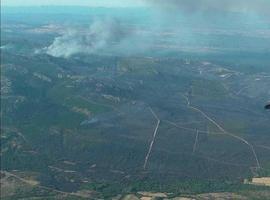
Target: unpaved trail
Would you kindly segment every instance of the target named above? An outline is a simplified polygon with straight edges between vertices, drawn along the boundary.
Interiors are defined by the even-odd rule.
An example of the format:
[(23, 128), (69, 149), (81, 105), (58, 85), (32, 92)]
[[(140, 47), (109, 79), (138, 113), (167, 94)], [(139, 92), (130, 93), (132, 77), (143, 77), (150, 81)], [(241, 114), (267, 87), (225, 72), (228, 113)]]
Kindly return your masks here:
[(19, 129), (13, 128), (3, 128), (3, 130), (11, 131), (15, 133), (20, 137), (21, 137), (24, 142), (28, 143), (28, 141), (22, 133), (17, 130)]
[(1, 173), (3, 173), (7, 176), (9, 176), (14, 177), (23, 182), (32, 186), (38, 186), (39, 183), (37, 181), (29, 180), (25, 179), (20, 177), (15, 174), (11, 173), (7, 171), (1, 171)]
[(193, 155), (195, 153), (198, 141), (199, 131), (198, 129), (196, 132), (196, 134), (195, 141), (193, 147)]
[(221, 132), (243, 142), (244, 143), (249, 146), (250, 150), (251, 150), (253, 155), (256, 162), (257, 168), (261, 168), (258, 158), (258, 157), (254, 149), (253, 145), (251, 145), (248, 141), (241, 137), (228, 132), (220, 125), (213, 119), (210, 117), (204, 112), (198, 108), (191, 105), (190, 101), (188, 97), (184, 95), (181, 95), (186, 99), (187, 103), (187, 107), (200, 113), (208, 120), (214, 124)]
[(240, 95), (244, 90), (249, 89), (249, 86), (244, 86), (246, 87), (242, 87), (237, 93), (236, 91), (236, 95)]
[(92, 104), (93, 104), (105, 107), (118, 111), (119, 110), (115, 107), (114, 106), (102, 103), (99, 103), (91, 100), (85, 97), (79, 95), (76, 97), (78, 97)]
[(215, 135), (222, 135), (220, 134), (227, 135), (223, 132), (209, 132), (209, 129), (208, 131), (196, 129), (197, 128), (191, 128), (176, 124), (177, 123), (167, 120), (162, 120), (162, 121), (167, 123), (177, 128), (193, 132), (196, 132), (198, 130), (200, 135), (200, 133), (203, 133)]
[(158, 129), (160, 124), (160, 120), (150, 106), (149, 109), (157, 121), (157, 122), (153, 135), (152, 140), (149, 147), (147, 155), (146, 155), (143, 167), (144, 171), (146, 169), (148, 161), (152, 151), (153, 145), (155, 141)]
[(39, 182), (31, 180), (28, 180), (16, 175), (17, 174), (10, 173), (12, 172), (5, 171), (1, 171), (1, 173), (3, 173), (7, 176), (13, 177), (16, 178), (24, 183), (25, 183), (34, 187), (37, 187), (43, 189), (48, 190), (61, 194), (70, 196), (74, 196), (84, 198), (87, 196), (75, 193), (71, 193), (58, 190), (48, 187), (40, 185), (39, 186)]
[(25, 137), (21, 132), (16, 132), (18, 136), (20, 136), (24, 141), (24, 142), (28, 143), (28, 141)]
[[(196, 129), (185, 127), (177, 124), (168, 120), (163, 120), (163, 122), (165, 122), (171, 125), (176, 127), (177, 128), (189, 131), (196, 131)], [(200, 132), (202, 132), (201, 130)]]
[(255, 145), (255, 146), (265, 149), (270, 150), (270, 147), (269, 146), (261, 145)]
[(221, 164), (226, 165), (235, 166), (239, 166), (250, 167), (249, 165), (245, 164), (235, 163), (223, 161), (210, 157), (209, 157), (205, 155), (200, 153), (201, 154), (196, 155), (189, 153), (183, 153), (182, 151), (182, 153), (170, 151), (163, 149), (159, 149), (160, 151), (165, 152), (170, 154), (181, 155), (187, 155), (192, 156), (206, 160)]

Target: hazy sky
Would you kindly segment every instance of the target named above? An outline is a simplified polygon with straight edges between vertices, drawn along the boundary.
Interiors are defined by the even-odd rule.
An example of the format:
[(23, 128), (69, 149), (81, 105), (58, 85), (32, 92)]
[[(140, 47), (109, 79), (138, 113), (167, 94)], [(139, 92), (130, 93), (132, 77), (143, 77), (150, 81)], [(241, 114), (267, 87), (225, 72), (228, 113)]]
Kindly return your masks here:
[(250, 12), (254, 12), (258, 14), (267, 14), (269, 17), (270, 11), (270, 0), (2, 0), (0, 5), (9, 6), (39, 6), (46, 5), (83, 6), (90, 6), (97, 7), (95, 6), (110, 7), (123, 7), (146, 6), (152, 6), (161, 9), (172, 8), (180, 10), (195, 11), (210, 11), (208, 10), (221, 11)]
[(99, 6), (114, 7), (125, 6), (123, 7), (130, 6), (139, 6), (143, 5), (142, 0), (1, 0), (1, 4), (5, 6), (31, 6), (50, 5), (70, 5), (89, 6)]

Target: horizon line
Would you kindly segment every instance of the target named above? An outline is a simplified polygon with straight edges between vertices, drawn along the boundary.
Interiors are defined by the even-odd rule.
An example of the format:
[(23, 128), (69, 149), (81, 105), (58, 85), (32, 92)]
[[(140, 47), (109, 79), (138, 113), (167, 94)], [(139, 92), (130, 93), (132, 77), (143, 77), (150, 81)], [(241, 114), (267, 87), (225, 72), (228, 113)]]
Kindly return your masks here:
[(1, 5), (2, 9), (4, 7), (14, 8), (18, 8), (35, 7), (77, 7), (94, 8), (148, 8), (150, 7), (145, 5), (135, 6), (102, 6), (80, 5), (58, 5), (50, 4), (52, 5), (46, 4), (48, 5)]

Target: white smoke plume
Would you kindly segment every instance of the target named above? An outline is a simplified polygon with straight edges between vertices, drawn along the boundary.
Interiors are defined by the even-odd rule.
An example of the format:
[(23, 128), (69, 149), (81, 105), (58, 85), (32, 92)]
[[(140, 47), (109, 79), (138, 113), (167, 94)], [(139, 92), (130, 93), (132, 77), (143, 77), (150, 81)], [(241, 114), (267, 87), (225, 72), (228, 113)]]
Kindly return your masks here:
[(110, 48), (110, 47), (119, 43), (125, 38), (127, 34), (124, 29), (118, 21), (111, 19), (106, 19), (102, 20), (97, 20), (92, 23), (88, 30), (71, 28), (64, 33), (60, 36), (56, 37), (51, 45), (43, 49), (48, 54), (55, 57), (62, 57), (67, 58), (73, 55), (78, 54), (90, 54), (98, 52), (106, 48)]
[(222, 11), (243, 12), (251, 12), (263, 14), (270, 14), (270, 1), (268, 0), (145, 0), (146, 3), (152, 6), (154, 6), (158, 7), (162, 9), (168, 9), (181, 10), (191, 12), (196, 11), (194, 12), (200, 11), (204, 12), (213, 11)]
[[(52, 56), (68, 58), (77, 54), (86, 54), (135, 55), (139, 55), (156, 52), (159, 54), (163, 51), (166, 52), (170, 50), (175, 51), (186, 51), (186, 49), (201, 49), (205, 51), (206, 47), (216, 47), (215, 50), (226, 46), (227, 49), (237, 48), (248, 49), (247, 45), (256, 46), (256, 41), (247, 43), (235, 41), (237, 37), (233, 38), (232, 43), (224, 42), (226, 38), (221, 35), (231, 35), (247, 34), (256, 36), (258, 31), (257, 15), (261, 14), (266, 16), (270, 16), (270, 0), (172, 0), (140, 0), (145, 2), (151, 8), (150, 17), (143, 26), (136, 27), (133, 23), (129, 23), (129, 18), (123, 18), (119, 21), (113, 18), (108, 18), (94, 21), (89, 28), (76, 28), (72, 26), (59, 36), (57, 36), (51, 44), (40, 51), (35, 51), (38, 53), (46, 53)], [(248, 14), (234, 16), (226, 18), (226, 15), (218, 15), (224, 11), (225, 13), (234, 12), (243, 12)], [(264, 22), (260, 24), (260, 33), (267, 37), (266, 32), (267, 28)], [(214, 41), (209, 34), (214, 34), (217, 39)], [(140, 23), (145, 22), (141, 19)], [(208, 12), (211, 15), (207, 16)], [(248, 13), (255, 14), (254, 16)]]

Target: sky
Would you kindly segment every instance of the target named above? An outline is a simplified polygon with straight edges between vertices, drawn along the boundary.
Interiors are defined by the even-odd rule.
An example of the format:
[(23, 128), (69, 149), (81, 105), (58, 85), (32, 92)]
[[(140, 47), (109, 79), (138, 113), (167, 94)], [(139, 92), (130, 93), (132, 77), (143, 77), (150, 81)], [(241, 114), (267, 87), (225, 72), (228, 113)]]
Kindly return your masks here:
[(261, 13), (269, 15), (270, 11), (270, 0), (1, 0), (1, 6), (42, 6), (46, 5), (72, 6), (78, 6), (101, 7), (129, 7), (148, 6), (155, 7), (161, 9), (169, 9), (173, 8), (179, 10), (185, 10), (189, 12), (196, 11), (207, 11), (212, 10), (219, 11), (224, 10), (222, 11), (248, 12), (252, 12)]
[(116, 7), (131, 7), (140, 6), (144, 5), (142, 0), (1, 0), (1, 5), (4, 6), (34, 6), (53, 5), (60, 5), (69, 6), (73, 5), (80, 6), (89, 6)]

